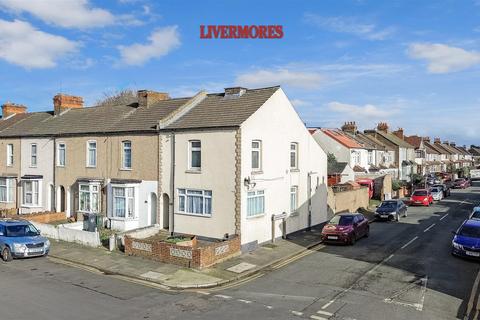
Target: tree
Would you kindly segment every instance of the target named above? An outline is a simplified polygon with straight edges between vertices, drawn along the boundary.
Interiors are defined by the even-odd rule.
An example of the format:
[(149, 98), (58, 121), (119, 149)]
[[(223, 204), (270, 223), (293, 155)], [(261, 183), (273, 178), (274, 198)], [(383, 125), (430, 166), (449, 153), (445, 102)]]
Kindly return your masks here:
[(97, 100), (96, 105), (104, 107), (105, 106), (128, 105), (137, 102), (137, 94), (135, 90), (129, 89), (123, 89), (123, 90), (112, 92), (103, 92), (104, 98)]

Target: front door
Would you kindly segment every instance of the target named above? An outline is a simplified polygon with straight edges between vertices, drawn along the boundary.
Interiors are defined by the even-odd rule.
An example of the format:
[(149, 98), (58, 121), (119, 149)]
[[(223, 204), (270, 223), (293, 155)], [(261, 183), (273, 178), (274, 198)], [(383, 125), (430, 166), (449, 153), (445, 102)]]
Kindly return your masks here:
[(150, 192), (150, 218), (149, 225), (153, 225), (157, 223), (157, 198), (156, 194), (152, 192), (151, 194)]

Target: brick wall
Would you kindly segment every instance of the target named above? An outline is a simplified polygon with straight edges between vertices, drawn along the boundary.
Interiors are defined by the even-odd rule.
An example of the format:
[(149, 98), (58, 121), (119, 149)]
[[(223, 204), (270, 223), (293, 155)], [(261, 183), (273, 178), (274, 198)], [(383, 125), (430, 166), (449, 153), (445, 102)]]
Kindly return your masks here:
[(127, 255), (140, 256), (164, 263), (168, 263), (178, 265), (185, 267), (202, 269), (214, 265), (214, 264), (240, 254), (240, 237), (236, 236), (229, 240), (210, 244), (212, 245), (198, 247), (194, 245), (190, 246), (169, 243), (156, 240), (137, 239), (125, 235), (125, 252)]
[(33, 221), (41, 223), (47, 223), (66, 220), (66, 214), (63, 212), (40, 212), (42, 213), (38, 213), (26, 214), (18, 215), (17, 218), (25, 219), (26, 220)]

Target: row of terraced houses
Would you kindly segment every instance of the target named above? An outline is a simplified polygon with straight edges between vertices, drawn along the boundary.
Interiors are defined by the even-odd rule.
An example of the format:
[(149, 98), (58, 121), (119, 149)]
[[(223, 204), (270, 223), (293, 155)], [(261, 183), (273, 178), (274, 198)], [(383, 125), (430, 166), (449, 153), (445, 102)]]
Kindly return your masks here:
[(85, 214), (99, 214), (105, 216), (105, 224), (116, 230), (130, 230), (156, 224), (171, 232), (190, 234), (219, 239), (240, 234), (242, 246), (246, 248), (271, 239), (272, 227), (280, 229), (281, 220), (275, 220), (275, 216), (287, 215), (287, 233), (294, 232), (323, 222), (327, 219), (326, 154), (312, 137), (280, 87), (253, 89), (234, 87), (219, 93), (209, 94), (202, 92), (187, 98), (170, 98), (168, 94), (144, 90), (138, 91), (136, 99), (130, 103), (84, 107), (82, 97), (59, 94), (53, 98), (53, 106), (44, 112), (27, 112), (26, 106), (10, 103), (3, 104), (0, 126), (0, 209), (16, 211), (20, 214), (43, 211), (66, 212), (67, 216), (82, 219)]

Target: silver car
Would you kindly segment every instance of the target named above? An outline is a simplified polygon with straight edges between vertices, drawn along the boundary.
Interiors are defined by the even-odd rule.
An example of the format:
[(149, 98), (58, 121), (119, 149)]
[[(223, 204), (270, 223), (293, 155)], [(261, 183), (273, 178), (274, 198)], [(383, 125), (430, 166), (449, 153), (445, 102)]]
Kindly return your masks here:
[(431, 195), (432, 193), (433, 200), (438, 201), (442, 200), (443, 198), (443, 189), (440, 187), (434, 187), (430, 189)]

